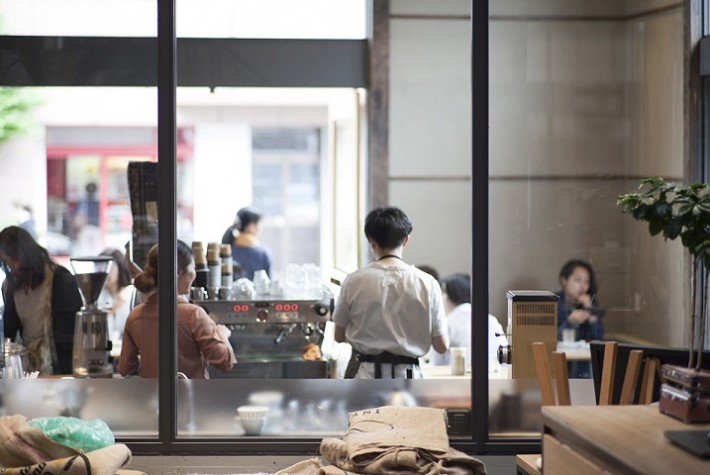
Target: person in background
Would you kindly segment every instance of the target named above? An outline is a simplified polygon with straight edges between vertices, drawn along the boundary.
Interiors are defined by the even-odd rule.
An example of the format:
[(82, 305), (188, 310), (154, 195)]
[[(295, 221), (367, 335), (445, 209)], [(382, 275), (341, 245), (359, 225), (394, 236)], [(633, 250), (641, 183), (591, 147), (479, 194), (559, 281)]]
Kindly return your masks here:
[[(177, 305), (178, 371), (183, 373), (190, 379), (208, 379), (208, 363), (225, 372), (231, 369), (236, 360), (229, 338), (231, 332), (223, 325), (217, 325), (202, 307), (190, 303), (182, 295), (188, 294), (191, 285), (196, 275), (193, 255), (190, 246), (178, 240), (177, 245)], [(158, 350), (159, 328), (157, 287), (158, 283), (158, 245), (156, 244), (148, 251), (146, 268), (133, 280), (136, 289), (148, 295), (146, 301), (136, 306), (129, 315), (125, 326), (118, 368), (119, 373), (124, 376), (135, 375), (152, 378), (158, 378)]]
[[(564, 264), (559, 273), (559, 282), (562, 288), (556, 293), (559, 297), (557, 321), (558, 329), (558, 341), (562, 341), (562, 333), (564, 329), (575, 329), (575, 340), (591, 341), (604, 339), (604, 331), (601, 319), (605, 312), (599, 305), (597, 297), (597, 285), (594, 272), (590, 264), (580, 259), (571, 259)], [(591, 368), (589, 362), (570, 362), (569, 378), (591, 378)]]
[(271, 251), (260, 242), (258, 238), (260, 220), (263, 216), (250, 208), (242, 208), (238, 212), (233, 225), (225, 231), (222, 240), (222, 244), (232, 244), (232, 257), (235, 264), (235, 271), (240, 271), (240, 274), (234, 274), (234, 279), (245, 277), (252, 280), (256, 271), (265, 270), (268, 276), (271, 277)]
[(438, 281), (439, 281), (440, 277), (440, 275), (438, 271), (433, 267), (429, 265), (423, 264), (425, 265), (419, 265), (416, 267), (425, 272), (433, 277)]
[(76, 240), (73, 251), (75, 255), (94, 255), (100, 252), (103, 246), (99, 224), (99, 202), (97, 198), (97, 186), (95, 182), (90, 182), (85, 186), (86, 194), (85, 198), (77, 203), (72, 221), (72, 227)]
[(109, 335), (114, 345), (120, 345), (126, 321), (129, 314), (134, 305), (135, 293), (132, 276), (128, 266), (128, 261), (122, 252), (117, 249), (110, 248), (102, 251), (101, 255), (113, 257), (113, 263), (98, 301), (100, 308), (107, 312), (109, 317), (108, 321)]
[(27, 371), (38, 371), (44, 375), (72, 373), (72, 353), (76, 312), (82, 308), (82, 300), (75, 277), (66, 269), (51, 259), (47, 250), (38, 244), (27, 231), (17, 226), (10, 226), (0, 231), (0, 266), (7, 276), (1, 288), (5, 306), (3, 318), (5, 337), (15, 341), (18, 332), (27, 351)]
[(83, 199), (77, 203), (73, 220), (75, 229), (79, 229), (86, 225), (99, 226), (99, 203), (96, 196), (98, 188), (95, 182), (88, 182), (85, 187), (86, 194), (84, 199)]
[(422, 378), (418, 358), (427, 354), (432, 346), (440, 354), (448, 350), (448, 336), (440, 286), (433, 277), (403, 260), (403, 248), (408, 244), (413, 227), (405, 213), (398, 208), (387, 207), (374, 209), (367, 215), (364, 230), (374, 262), (348, 275), (343, 281), (333, 318), (335, 324), (334, 337), (337, 342), (347, 342), (351, 344), (354, 356), (360, 363), (356, 371), (348, 369), (346, 376), (363, 379), (380, 378), (404, 378), (409, 377)]
[(17, 219), (19, 223), (19, 227), (25, 230), (36, 240), (37, 238), (36, 227), (32, 209), (30, 205), (26, 204), (15, 203), (15, 207), (17, 214)]
[[(471, 296), (471, 279), (469, 274), (455, 273), (442, 278), (441, 283), (444, 306), (447, 316), (447, 322), (451, 347), (461, 347), (466, 348), (466, 367), (470, 369), (471, 361), (471, 333), (472, 319)], [(501, 324), (494, 315), (488, 314), (488, 371), (495, 371), (499, 366), (497, 355), (498, 347), (508, 345), (507, 339)], [(446, 365), (450, 363), (450, 350), (442, 354), (430, 352), (430, 362), (435, 365)]]

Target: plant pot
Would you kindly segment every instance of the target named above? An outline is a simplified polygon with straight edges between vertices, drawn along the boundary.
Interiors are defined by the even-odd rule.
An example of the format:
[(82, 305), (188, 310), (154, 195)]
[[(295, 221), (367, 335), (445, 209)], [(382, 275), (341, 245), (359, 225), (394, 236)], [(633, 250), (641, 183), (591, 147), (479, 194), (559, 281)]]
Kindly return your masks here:
[(662, 383), (659, 405), (660, 411), (687, 423), (710, 422), (710, 370), (699, 370), (672, 365), (663, 365), (661, 372)]

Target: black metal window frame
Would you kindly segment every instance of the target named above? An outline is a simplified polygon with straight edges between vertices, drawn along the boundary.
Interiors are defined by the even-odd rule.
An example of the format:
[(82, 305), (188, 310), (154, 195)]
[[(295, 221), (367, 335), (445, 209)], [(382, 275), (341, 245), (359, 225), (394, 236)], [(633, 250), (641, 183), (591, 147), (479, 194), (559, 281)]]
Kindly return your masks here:
[[(335, 87), (368, 88), (368, 40), (300, 40), (204, 39), (177, 38), (175, 26), (175, 0), (158, 0), (158, 38), (54, 37), (0, 36), (0, 51), (14, 55), (13, 68), (0, 70), (0, 86), (158, 86), (158, 167), (161, 178), (158, 189), (160, 246), (159, 253), (159, 272), (163, 275), (176, 275), (176, 88), (180, 86), (213, 87)], [(472, 307), (476, 314), (488, 314), (488, 272), (489, 32), (489, 0), (470, 0), (470, 19), (472, 146), (471, 212), (472, 224)], [(160, 326), (168, 330), (160, 333), (160, 353), (159, 438), (155, 440), (127, 443), (135, 454), (312, 454), (318, 452), (320, 439), (264, 439), (258, 442), (219, 440), (181, 440), (177, 438), (177, 391), (176, 382), (177, 354), (175, 280), (167, 279), (159, 281)], [(470, 440), (451, 441), (453, 447), (471, 454), (509, 454), (540, 451), (539, 439), (491, 440), (489, 436), (488, 375), (485, 366), (476, 365), (471, 380), (472, 408), (472, 430)], [(53, 64), (62, 65), (62, 57), (81, 58), (89, 68), (69, 76), (64, 68), (50, 69), (43, 67), (38, 50), (54, 44)], [(487, 319), (475, 319), (472, 331), (475, 360), (487, 361)], [(138, 62), (142, 74), (121, 75), (120, 71), (135, 71)]]

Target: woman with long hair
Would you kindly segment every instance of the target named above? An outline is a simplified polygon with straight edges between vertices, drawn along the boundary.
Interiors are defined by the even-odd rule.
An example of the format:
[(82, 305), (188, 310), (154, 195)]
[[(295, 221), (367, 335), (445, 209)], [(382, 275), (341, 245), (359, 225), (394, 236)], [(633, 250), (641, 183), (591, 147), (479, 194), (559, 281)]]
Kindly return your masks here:
[(5, 306), (3, 319), (5, 336), (14, 341), (19, 334), (27, 351), (27, 371), (38, 371), (42, 374), (72, 374), (72, 354), (76, 313), (82, 306), (82, 299), (74, 276), (50, 257), (48, 251), (37, 243), (27, 231), (17, 226), (10, 226), (0, 231), (0, 266), (7, 276), (1, 288)]

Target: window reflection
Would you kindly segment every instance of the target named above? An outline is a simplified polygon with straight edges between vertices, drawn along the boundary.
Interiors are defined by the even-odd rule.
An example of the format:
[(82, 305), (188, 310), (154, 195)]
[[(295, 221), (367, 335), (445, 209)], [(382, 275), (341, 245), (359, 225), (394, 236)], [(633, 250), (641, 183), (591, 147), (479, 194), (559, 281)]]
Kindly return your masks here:
[[(679, 246), (650, 241), (643, 230), (621, 214), (616, 205), (616, 196), (636, 187), (640, 177), (656, 176), (683, 177), (682, 122), (669, 119), (682, 117), (682, 80), (683, 5), (677, 4), (659, 9), (648, 4), (620, 9), (585, 2), (572, 6), (563, 2), (530, 2), (525, 13), (504, 1), (493, 1), (490, 12), (490, 146), (489, 309), (505, 325), (506, 307), (505, 292), (514, 289), (542, 289), (555, 292), (560, 289), (559, 270), (568, 259), (581, 259), (593, 265), (598, 284), (596, 299), (607, 309), (602, 318), (605, 339), (658, 345), (683, 346), (685, 329), (673, 318), (684, 295), (682, 255)], [(583, 341), (557, 345), (576, 359), (583, 350), (588, 360), (588, 348)], [(581, 392), (571, 400), (575, 403), (593, 390), (589, 380), (574, 380)], [(540, 397), (520, 391), (515, 397), (501, 393), (500, 403)], [(499, 425), (495, 436), (505, 436), (517, 429)], [(495, 399), (491, 399), (490, 427), (495, 427)]]

